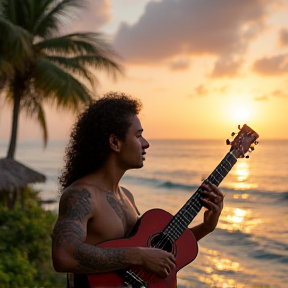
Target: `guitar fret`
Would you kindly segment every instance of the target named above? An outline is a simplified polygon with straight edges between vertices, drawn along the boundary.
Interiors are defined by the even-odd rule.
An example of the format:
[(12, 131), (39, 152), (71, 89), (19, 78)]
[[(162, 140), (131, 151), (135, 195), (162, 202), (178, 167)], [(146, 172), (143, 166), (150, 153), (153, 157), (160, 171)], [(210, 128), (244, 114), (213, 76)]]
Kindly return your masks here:
[(181, 216), (182, 214), (184, 218), (185, 217), (186, 220), (191, 221), (190, 216), (191, 218), (191, 215), (188, 210), (183, 211), (185, 212), (181, 212)]
[(232, 169), (232, 166), (230, 162), (225, 158), (225, 160), (229, 165)]
[(237, 157), (236, 159), (235, 155), (231, 152), (228, 153), (233, 156), (237, 163)]
[(219, 172), (217, 168), (215, 170), (222, 178), (226, 177), (224, 176)]
[(188, 216), (192, 216), (193, 219), (194, 215), (191, 215), (189, 209), (188, 211), (187, 209), (186, 212), (190, 215)]
[(190, 222), (190, 218), (189, 220), (185, 215), (186, 214), (181, 215), (187, 220)]
[(220, 164), (223, 169), (224, 167), (224, 169), (227, 173), (228, 175), (229, 171), (230, 170), (227, 170), (225, 166), (221, 164)]
[[(211, 174), (209, 177), (213, 177), (218, 184), (219, 186), (219, 182), (218, 179), (215, 178), (214, 175)], [(213, 182), (213, 181), (212, 180), (212, 182)]]
[(191, 205), (191, 209), (194, 209), (192, 210), (196, 213), (194, 214), (192, 213), (194, 217), (198, 214), (198, 210), (197, 212)]

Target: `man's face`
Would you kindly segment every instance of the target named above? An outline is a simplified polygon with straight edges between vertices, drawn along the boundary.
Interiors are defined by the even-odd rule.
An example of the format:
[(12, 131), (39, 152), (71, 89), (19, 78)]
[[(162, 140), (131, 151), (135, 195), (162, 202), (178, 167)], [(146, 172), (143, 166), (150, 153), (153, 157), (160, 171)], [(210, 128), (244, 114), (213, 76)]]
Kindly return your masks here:
[(141, 168), (145, 159), (145, 153), (146, 155), (145, 149), (149, 148), (149, 144), (142, 134), (143, 130), (141, 123), (137, 115), (131, 116), (131, 125), (126, 135), (125, 140), (121, 142), (121, 147), (119, 157), (120, 155), (120, 165), (123, 165), (124, 170), (136, 168)]

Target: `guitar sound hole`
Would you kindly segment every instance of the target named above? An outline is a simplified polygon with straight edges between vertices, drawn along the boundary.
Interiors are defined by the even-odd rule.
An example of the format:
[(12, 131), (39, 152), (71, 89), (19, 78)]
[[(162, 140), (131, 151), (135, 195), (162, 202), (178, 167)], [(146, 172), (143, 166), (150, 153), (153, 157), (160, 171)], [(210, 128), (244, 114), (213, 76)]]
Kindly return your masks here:
[(166, 251), (175, 254), (175, 244), (170, 241), (168, 237), (164, 234), (163, 233), (159, 233), (150, 236), (150, 244), (149, 246), (156, 248), (158, 248)]

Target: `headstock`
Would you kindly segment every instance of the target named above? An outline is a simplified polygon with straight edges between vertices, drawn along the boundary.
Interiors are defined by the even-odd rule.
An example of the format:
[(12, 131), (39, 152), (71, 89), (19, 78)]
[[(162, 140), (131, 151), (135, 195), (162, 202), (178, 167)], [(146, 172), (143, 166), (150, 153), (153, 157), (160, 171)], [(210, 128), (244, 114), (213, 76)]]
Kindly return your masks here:
[[(245, 156), (245, 153), (249, 151), (250, 152), (254, 150), (254, 146), (258, 144), (259, 143), (255, 140), (260, 136), (246, 124), (245, 123), (241, 129), (239, 124), (238, 127), (239, 131), (240, 130), (237, 134), (234, 140), (231, 142), (227, 139), (226, 143), (228, 144), (226, 145), (231, 145), (231, 147), (230, 151), (233, 152), (234, 156), (237, 158), (242, 158), (244, 157), (249, 158), (249, 156)], [(231, 135), (234, 136), (236, 133), (233, 132)]]

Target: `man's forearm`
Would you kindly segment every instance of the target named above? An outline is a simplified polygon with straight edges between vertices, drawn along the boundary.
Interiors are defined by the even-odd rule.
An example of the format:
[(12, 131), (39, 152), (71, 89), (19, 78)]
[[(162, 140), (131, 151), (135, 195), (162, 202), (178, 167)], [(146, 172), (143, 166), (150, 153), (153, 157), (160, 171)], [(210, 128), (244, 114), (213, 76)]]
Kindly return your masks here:
[(96, 273), (107, 272), (126, 268), (132, 265), (140, 265), (139, 260), (137, 248), (101, 248), (84, 243), (80, 243), (75, 247), (75, 251), (73, 257), (77, 262), (75, 269), (75, 271), (70, 271), (73, 272), (86, 274), (91, 273)]
[(195, 237), (197, 241), (198, 241), (204, 237), (208, 234), (212, 232), (215, 229), (213, 229), (206, 227), (204, 223), (202, 223), (198, 225), (191, 228), (188, 228), (191, 230)]

